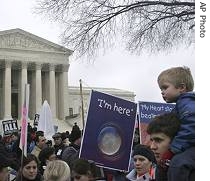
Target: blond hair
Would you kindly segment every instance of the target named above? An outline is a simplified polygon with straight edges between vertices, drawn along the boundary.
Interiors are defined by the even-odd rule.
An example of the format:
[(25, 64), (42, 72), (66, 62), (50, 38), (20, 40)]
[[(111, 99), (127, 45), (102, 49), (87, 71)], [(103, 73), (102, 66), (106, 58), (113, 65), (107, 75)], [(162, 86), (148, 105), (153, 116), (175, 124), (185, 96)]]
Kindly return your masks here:
[(48, 163), (44, 172), (44, 181), (70, 181), (71, 176), (70, 172), (70, 168), (66, 162), (61, 160), (53, 160)]
[(186, 92), (193, 91), (194, 87), (194, 83), (193, 78), (191, 72), (189, 68), (185, 66), (182, 67), (173, 67), (169, 69), (165, 70), (159, 74), (158, 78), (157, 80), (159, 85), (163, 84), (164, 82), (168, 82), (172, 84), (177, 88), (178, 87), (182, 85), (180, 84), (184, 84), (186, 87)]

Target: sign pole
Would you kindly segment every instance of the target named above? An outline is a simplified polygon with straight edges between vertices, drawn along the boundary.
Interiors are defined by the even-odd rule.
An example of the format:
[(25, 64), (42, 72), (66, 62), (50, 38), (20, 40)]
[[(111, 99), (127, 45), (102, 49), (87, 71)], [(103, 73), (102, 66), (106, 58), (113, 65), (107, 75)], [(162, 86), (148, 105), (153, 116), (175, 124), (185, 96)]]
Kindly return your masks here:
[(80, 84), (80, 90), (81, 102), (81, 106), (82, 118), (83, 130), (84, 128), (84, 124), (85, 126), (84, 119), (84, 108), (83, 99), (82, 86), (82, 80), (81, 79), (79, 80)]

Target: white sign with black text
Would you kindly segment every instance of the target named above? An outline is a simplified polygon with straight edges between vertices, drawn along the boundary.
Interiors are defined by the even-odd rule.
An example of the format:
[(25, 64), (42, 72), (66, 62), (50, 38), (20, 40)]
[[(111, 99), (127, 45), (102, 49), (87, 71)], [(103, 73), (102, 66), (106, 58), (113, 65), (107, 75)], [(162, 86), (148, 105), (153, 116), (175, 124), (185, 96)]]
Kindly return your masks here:
[(7, 136), (5, 135), (10, 135), (12, 132), (17, 131), (18, 131), (18, 127), (17, 120), (4, 120), (3, 122), (2, 120), (2, 124), (4, 135)]

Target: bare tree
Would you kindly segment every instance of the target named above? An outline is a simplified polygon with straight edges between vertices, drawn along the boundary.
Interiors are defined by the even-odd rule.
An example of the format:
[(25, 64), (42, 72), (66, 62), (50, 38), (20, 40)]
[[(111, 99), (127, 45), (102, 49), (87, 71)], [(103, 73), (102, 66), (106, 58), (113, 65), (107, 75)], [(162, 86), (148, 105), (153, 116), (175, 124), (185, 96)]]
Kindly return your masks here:
[(85, 55), (89, 57), (94, 57), (101, 49), (105, 50), (115, 44), (117, 39), (121, 41), (121, 45), (124, 45), (127, 50), (133, 53), (139, 53), (144, 49), (152, 52), (156, 52), (170, 49), (175, 46), (185, 43), (190, 44), (194, 41), (194, 28), (195, 24), (194, 20), (195, 16), (195, 4), (194, 0), (39, 0), (36, 10), (39, 12), (49, 16), (51, 20), (60, 22), (64, 25), (63, 42), (66, 46), (73, 48), (79, 56)]

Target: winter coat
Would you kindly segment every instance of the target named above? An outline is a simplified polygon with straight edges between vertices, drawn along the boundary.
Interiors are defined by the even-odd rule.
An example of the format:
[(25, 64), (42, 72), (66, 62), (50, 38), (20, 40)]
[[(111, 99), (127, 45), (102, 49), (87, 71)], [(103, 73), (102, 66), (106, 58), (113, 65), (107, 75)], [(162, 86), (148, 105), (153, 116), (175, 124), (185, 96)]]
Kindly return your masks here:
[(137, 178), (136, 170), (134, 168), (126, 177), (128, 180), (133, 181), (155, 181), (155, 180), (151, 178), (150, 174), (148, 172), (141, 176)]
[(177, 153), (182, 152), (191, 147), (195, 146), (195, 93), (193, 92), (188, 92), (180, 95), (176, 103), (175, 109), (172, 111), (175, 111), (176, 112), (178, 117), (181, 122), (180, 129), (177, 134), (174, 138), (170, 146), (171, 149), (173, 153)]
[(62, 154), (62, 160), (66, 161), (69, 166), (72, 167), (72, 165), (73, 161), (79, 158), (79, 154), (80, 146), (79, 146), (75, 144), (71, 144), (69, 147), (65, 148)]

